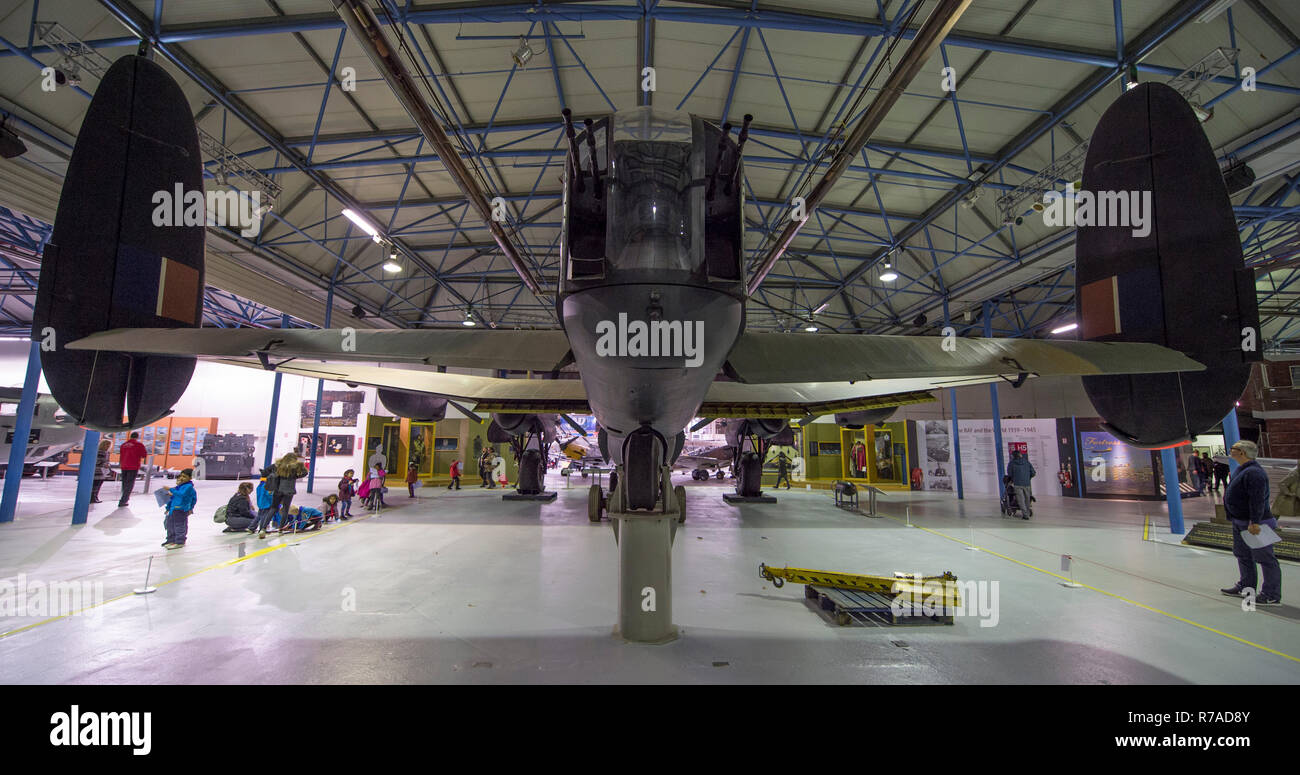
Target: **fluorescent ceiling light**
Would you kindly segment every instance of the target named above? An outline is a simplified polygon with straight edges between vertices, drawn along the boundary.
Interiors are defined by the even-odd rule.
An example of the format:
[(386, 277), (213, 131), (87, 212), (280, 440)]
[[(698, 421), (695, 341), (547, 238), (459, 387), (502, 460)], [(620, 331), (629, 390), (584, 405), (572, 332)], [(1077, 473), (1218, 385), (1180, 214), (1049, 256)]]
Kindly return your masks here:
[(1051, 330), (1051, 334), (1058, 334), (1066, 332), (1077, 329), (1078, 325), (1077, 323), (1071, 323)]
[(812, 312), (813, 315), (820, 314), (828, 308), (830, 302), (828, 301), (822, 304), (814, 310)]
[(1207, 23), (1216, 18), (1235, 3), (1237, 0), (1219, 0), (1201, 14), (1196, 20), (1197, 23)]
[(374, 242), (378, 243), (383, 242), (377, 229), (361, 216), (353, 210), (345, 208), (341, 213), (371, 237)]

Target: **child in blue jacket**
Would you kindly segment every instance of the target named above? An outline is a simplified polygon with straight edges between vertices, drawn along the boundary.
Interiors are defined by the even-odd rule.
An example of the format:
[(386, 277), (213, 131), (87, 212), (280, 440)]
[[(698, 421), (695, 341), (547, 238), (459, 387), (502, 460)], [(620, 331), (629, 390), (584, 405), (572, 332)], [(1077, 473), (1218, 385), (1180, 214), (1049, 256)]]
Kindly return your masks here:
[(288, 514), (282, 522), (281, 532), (303, 532), (321, 528), (323, 521), (323, 513), (319, 510), (309, 507), (295, 505), (291, 507)]
[(258, 510), (257, 520), (247, 529), (249, 533), (259, 533), (259, 538), (265, 538), (268, 525), (272, 518), (273, 488), (269, 488), (267, 484), (267, 477), (274, 469), (269, 467), (261, 472), (261, 480), (256, 489), (256, 502)]
[(188, 519), (197, 502), (197, 494), (192, 483), (192, 469), (187, 468), (181, 471), (177, 478), (177, 486), (169, 489), (170, 499), (167, 504), (164, 523), (168, 534), (162, 546), (169, 550), (181, 548), (185, 545), (188, 529)]

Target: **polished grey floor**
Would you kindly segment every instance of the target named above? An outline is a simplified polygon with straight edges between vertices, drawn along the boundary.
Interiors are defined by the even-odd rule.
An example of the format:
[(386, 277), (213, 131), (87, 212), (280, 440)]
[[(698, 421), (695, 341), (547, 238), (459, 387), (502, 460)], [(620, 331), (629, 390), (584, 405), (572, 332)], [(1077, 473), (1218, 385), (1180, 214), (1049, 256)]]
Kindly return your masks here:
[[(221, 533), (209, 514), (234, 491), (229, 482), (204, 482), (186, 548), (165, 553), (160, 511), (139, 493), (129, 509), (115, 509), (116, 483), (108, 483), (86, 526), (70, 527), (72, 480), (25, 480), (16, 522), (0, 526), (0, 576), (7, 592), (74, 580), (101, 591), (104, 603), (61, 619), (38, 615), (0, 617), (0, 681), (31, 683), (768, 682), (869, 683), (1300, 683), (1300, 609), (1293, 605), (1247, 612), (1216, 590), (1236, 580), (1235, 560), (1225, 553), (1181, 546), (1169, 539), (1163, 504), (1069, 500), (1041, 495), (1033, 522), (1002, 520), (994, 498), (927, 493), (891, 495), (878, 519), (837, 510), (825, 491), (781, 491), (778, 504), (732, 507), (721, 502), (725, 482), (694, 483), (688, 478), (688, 519), (674, 545), (674, 616), (683, 636), (667, 646), (627, 645), (611, 634), (616, 615), (616, 548), (609, 524), (586, 521), (587, 491), (552, 477), (561, 494), (555, 504), (502, 503), (499, 491), (423, 489), (415, 501), (393, 487), (388, 511), (316, 534), (266, 539)], [(777, 589), (757, 576), (759, 563), (870, 573), (953, 571), (960, 578), (998, 583), (996, 626), (960, 616), (952, 626), (837, 626), (805, 604), (798, 584)], [(1300, 603), (1300, 572), (1284, 562), (1284, 596)], [(1061, 554), (1071, 554), (1077, 588), (1062, 586)], [(150, 557), (156, 593), (136, 597)], [(1208, 518), (1208, 498), (1187, 502), (1188, 517)], [(1149, 517), (1155, 539), (1142, 538)]]

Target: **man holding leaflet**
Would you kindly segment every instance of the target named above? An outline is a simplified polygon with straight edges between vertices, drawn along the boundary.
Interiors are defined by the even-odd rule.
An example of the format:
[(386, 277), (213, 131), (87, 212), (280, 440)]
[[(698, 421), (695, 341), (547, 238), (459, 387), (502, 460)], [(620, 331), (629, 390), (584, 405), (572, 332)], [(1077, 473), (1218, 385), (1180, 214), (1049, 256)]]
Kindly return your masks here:
[[(1255, 605), (1281, 605), (1281, 574), (1272, 543), (1253, 548), (1247, 544), (1243, 531), (1253, 537), (1261, 535), (1261, 526), (1267, 526), (1272, 533), (1276, 534), (1277, 522), (1269, 510), (1269, 484), (1267, 474), (1257, 463), (1258, 447), (1254, 442), (1242, 440), (1233, 445), (1229, 451), (1230, 457), (1240, 465), (1229, 481), (1224, 497), (1224, 507), (1233, 525), (1233, 553), (1238, 562), (1240, 575), (1237, 585), (1220, 590), (1224, 595), (1241, 596), (1245, 589), (1258, 590)], [(1257, 588), (1257, 562), (1263, 569), (1264, 584), (1262, 589)]]

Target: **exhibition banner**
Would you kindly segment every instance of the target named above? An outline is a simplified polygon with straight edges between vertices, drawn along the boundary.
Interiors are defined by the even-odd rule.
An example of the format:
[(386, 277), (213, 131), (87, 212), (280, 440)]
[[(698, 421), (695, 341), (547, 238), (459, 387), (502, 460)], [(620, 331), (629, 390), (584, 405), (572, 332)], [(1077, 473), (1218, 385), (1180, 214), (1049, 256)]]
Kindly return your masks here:
[(1039, 493), (1055, 495), (1060, 494), (1056, 479), (1060, 465), (1055, 419), (1010, 419), (1001, 421), (1003, 470), (998, 471), (992, 420), (958, 420), (958, 428), (964, 492), (972, 494), (1000, 495), (1006, 465), (1011, 461), (1011, 451), (1018, 450), (1026, 454), (1036, 473), (1033, 485)]

